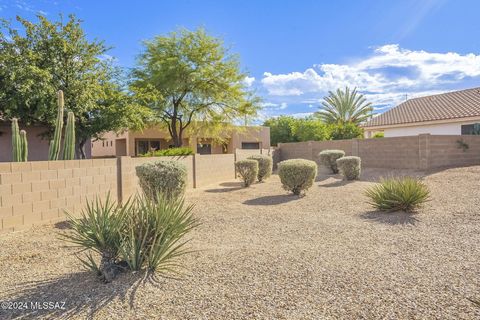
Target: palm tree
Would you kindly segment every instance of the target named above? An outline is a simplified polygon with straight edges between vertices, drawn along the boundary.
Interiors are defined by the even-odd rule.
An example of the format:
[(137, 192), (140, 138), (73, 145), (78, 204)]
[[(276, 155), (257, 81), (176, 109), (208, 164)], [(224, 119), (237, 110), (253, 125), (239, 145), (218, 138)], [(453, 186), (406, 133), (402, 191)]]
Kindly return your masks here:
[(315, 114), (326, 123), (336, 123), (341, 124), (352, 123), (358, 125), (372, 116), (373, 108), (370, 102), (366, 102), (366, 98), (361, 94), (357, 92), (356, 88), (352, 91), (346, 86), (345, 91), (338, 89), (334, 92), (330, 91), (328, 96), (324, 98), (321, 110)]

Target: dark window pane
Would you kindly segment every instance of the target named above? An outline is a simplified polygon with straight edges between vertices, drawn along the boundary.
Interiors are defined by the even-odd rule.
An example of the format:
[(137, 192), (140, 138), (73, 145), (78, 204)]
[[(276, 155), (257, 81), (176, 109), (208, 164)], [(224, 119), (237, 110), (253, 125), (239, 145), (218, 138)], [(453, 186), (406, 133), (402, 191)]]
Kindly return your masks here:
[(260, 149), (260, 147), (259, 142), (242, 142), (242, 149)]
[(160, 148), (160, 141), (150, 141), (150, 149), (153, 150), (159, 150)]
[(202, 154), (211, 154), (211, 144), (197, 144), (197, 153)]
[(474, 123), (476, 124), (462, 125), (461, 128), (461, 134), (464, 135), (480, 135), (480, 123)]
[(137, 141), (137, 155), (144, 154), (148, 152), (149, 146), (149, 142), (147, 141)]

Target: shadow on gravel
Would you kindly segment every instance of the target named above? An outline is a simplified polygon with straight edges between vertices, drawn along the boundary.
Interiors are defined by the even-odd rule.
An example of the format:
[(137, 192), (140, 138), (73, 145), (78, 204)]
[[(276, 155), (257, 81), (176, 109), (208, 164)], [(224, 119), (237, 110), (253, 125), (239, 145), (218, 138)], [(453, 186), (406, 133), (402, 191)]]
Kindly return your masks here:
[(206, 192), (213, 193), (222, 193), (235, 191), (244, 188), (242, 182), (224, 182), (226, 183), (221, 183), (220, 186), (223, 186), (227, 188), (218, 188), (205, 190)]
[[(126, 274), (119, 277), (113, 282), (106, 284), (101, 282), (90, 272), (80, 272), (69, 274), (53, 279), (20, 283), (10, 295), (6, 291), (6, 301), (27, 303), (28, 308), (23, 308), (23, 310), (0, 310), (0, 319), (34, 319), (41, 318), (64, 319), (72, 318), (81, 314), (87, 319), (91, 319), (95, 318), (95, 314), (115, 299), (119, 299), (123, 302), (128, 301), (130, 308), (134, 308), (135, 295), (139, 287), (147, 283), (159, 284), (158, 278), (150, 274)], [(36, 303), (44, 308), (32, 308), (31, 302)], [(49, 305), (44, 305), (44, 303), (52, 303)]]
[(261, 205), (265, 206), (270, 205), (277, 205), (285, 203), (292, 201), (299, 200), (301, 197), (294, 195), (285, 194), (285, 195), (264, 196), (262, 197), (257, 198), (244, 201), (243, 204), (250, 205)]
[(326, 184), (322, 184), (318, 186), (320, 187), (324, 187), (329, 188), (340, 187), (356, 182), (352, 180), (336, 180), (336, 181)]
[(372, 211), (360, 214), (360, 218), (376, 222), (381, 223), (392, 225), (415, 225), (419, 220), (410, 213), (400, 211), (396, 212), (387, 212)]

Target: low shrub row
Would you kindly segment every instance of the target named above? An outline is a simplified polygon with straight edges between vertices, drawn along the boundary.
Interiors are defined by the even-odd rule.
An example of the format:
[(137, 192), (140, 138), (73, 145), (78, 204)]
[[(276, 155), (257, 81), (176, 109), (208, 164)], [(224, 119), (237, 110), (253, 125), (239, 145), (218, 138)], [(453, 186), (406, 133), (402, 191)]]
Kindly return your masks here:
[(171, 156), (183, 156), (192, 155), (194, 154), (193, 150), (189, 147), (179, 147), (175, 148), (171, 148), (159, 150), (150, 151), (144, 154), (138, 155), (141, 157), (150, 157)]
[(342, 150), (322, 150), (318, 155), (320, 163), (325, 166), (331, 169), (332, 173), (336, 174), (340, 172), (346, 180), (354, 180), (359, 179), (361, 172), (361, 161), (360, 157), (352, 156), (345, 156), (345, 152)]
[(244, 182), (244, 186), (247, 187), (257, 180), (261, 182), (270, 176), (272, 172), (273, 162), (272, 158), (268, 156), (259, 154), (251, 156), (244, 160), (240, 160), (235, 162), (235, 166), (236, 172)]

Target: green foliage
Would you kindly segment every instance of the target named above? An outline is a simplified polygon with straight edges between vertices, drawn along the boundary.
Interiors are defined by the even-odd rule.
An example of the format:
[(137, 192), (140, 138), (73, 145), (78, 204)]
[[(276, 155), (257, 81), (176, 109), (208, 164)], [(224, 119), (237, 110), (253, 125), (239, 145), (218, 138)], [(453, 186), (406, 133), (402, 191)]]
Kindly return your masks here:
[(293, 123), (295, 122), (295, 118), (288, 116), (282, 115), (284, 116), (274, 117), (266, 120), (262, 125), (270, 128), (271, 145), (276, 146), (280, 143), (295, 142), (299, 141), (297, 137), (293, 133)]
[(352, 156), (346, 156), (340, 158), (336, 160), (336, 163), (337, 167), (342, 175), (344, 176), (346, 180), (356, 180), (360, 177), (361, 171), (361, 159), (360, 157)]
[[(138, 271), (146, 267), (149, 271), (167, 272), (175, 270), (178, 266), (175, 262), (176, 258), (188, 252), (185, 248), (186, 241), (181, 241), (188, 232), (199, 224), (192, 214), (192, 206), (185, 207), (183, 199), (171, 201), (158, 194), (154, 199), (144, 196), (137, 195), (121, 207), (111, 201), (109, 195), (104, 202), (98, 199), (88, 203), (79, 220), (69, 213), (67, 215), (72, 231), (60, 235), (66, 240), (81, 248), (81, 250), (87, 252), (82, 256), (77, 256), (84, 265), (98, 274), (103, 281), (108, 282), (112, 281), (118, 273), (127, 270)], [(100, 263), (96, 262), (100, 256)]]
[(257, 161), (258, 163), (258, 173), (257, 177), (259, 182), (261, 182), (265, 179), (269, 177), (270, 177), (271, 173), (272, 173), (273, 161), (272, 157), (264, 155), (259, 154), (257, 155), (253, 155), (249, 157), (248, 158), (248, 159)]
[(462, 140), (456, 140), (458, 148), (462, 149), (464, 153), (465, 152), (469, 149), (469, 144)]
[(236, 162), (235, 163), (236, 173), (242, 178), (245, 187), (249, 187), (255, 180), (258, 176), (259, 169), (259, 165), (258, 161), (249, 159), (245, 159), (247, 160), (240, 160)]
[(169, 130), (174, 146), (178, 147), (182, 146), (182, 138), (186, 129), (208, 131), (211, 138), (222, 139), (221, 130), (236, 120), (243, 121), (247, 118), (256, 116), (258, 108), (258, 98), (248, 91), (244, 83), (246, 75), (240, 71), (239, 61), (236, 56), (230, 54), (223, 45), (222, 41), (209, 35), (202, 29), (191, 31), (182, 29), (164, 36), (158, 36), (151, 40), (143, 43), (145, 47), (137, 62), (132, 75), (134, 79), (130, 88), (137, 100), (153, 110), (158, 120), (162, 122)]
[(347, 123), (345, 124), (332, 124), (328, 127), (330, 139), (333, 140), (339, 140), (348, 139), (363, 138), (363, 129), (357, 125), (352, 123)]
[(328, 96), (324, 98), (321, 110), (317, 112), (317, 116), (326, 123), (331, 124), (344, 124), (351, 123), (357, 125), (367, 120), (372, 116), (373, 108), (371, 104), (366, 102), (366, 98), (355, 89), (352, 92), (347, 86), (344, 91), (338, 88), (335, 92), (330, 91)]
[(192, 155), (194, 154), (193, 150), (189, 147), (180, 147), (176, 148), (171, 148), (160, 150), (151, 151), (144, 154), (140, 155), (140, 157), (147, 157), (168, 156), (183, 156)]
[(365, 194), (369, 199), (368, 203), (377, 209), (384, 211), (400, 211), (411, 212), (416, 210), (424, 203), (430, 199), (430, 193), (428, 188), (421, 180), (411, 177), (402, 177), (400, 178), (392, 178), (384, 179), (378, 184), (366, 190)]
[(383, 138), (384, 136), (384, 132), (378, 132), (374, 134), (373, 137), (374, 138)]
[(329, 127), (324, 124), (321, 120), (313, 117), (309, 117), (298, 119), (291, 116), (280, 116), (272, 118), (266, 120), (263, 125), (270, 127), (271, 144), (276, 146), (279, 143), (308, 141), (316, 141), (329, 140)]
[(317, 174), (317, 164), (313, 161), (301, 159), (291, 159), (283, 161), (278, 164), (278, 174), (282, 183), (284, 189), (291, 192), (296, 195), (299, 195), (303, 192), (307, 190), (312, 186), (314, 181)]
[(75, 159), (75, 117), (73, 112), (68, 112), (66, 129), (65, 130), (64, 146), (63, 153), (63, 159), (66, 160), (71, 160)]
[(318, 155), (320, 163), (325, 166), (331, 169), (333, 173), (337, 174), (338, 173), (337, 160), (345, 156), (345, 152), (342, 150), (322, 150)]
[(176, 161), (165, 161), (161, 160), (153, 163), (145, 163), (136, 167), (136, 173), (139, 179), (139, 183), (144, 193), (147, 197), (154, 198), (160, 193), (165, 199), (175, 199), (182, 198), (184, 195), (187, 183), (187, 169), (185, 165)]
[[(109, 194), (104, 202), (97, 197), (95, 200), (87, 203), (86, 209), (82, 210), (79, 220), (72, 214), (66, 211), (67, 219), (73, 232), (61, 234), (64, 239), (87, 251), (86, 255), (82, 258), (79, 256), (80, 261), (88, 268), (96, 272), (104, 281), (108, 282), (113, 279), (111, 269), (119, 268), (120, 252), (120, 248), (122, 244), (127, 218), (132, 208), (130, 202), (121, 207), (111, 200)], [(100, 264), (97, 264), (91, 253), (99, 254), (101, 260)]]
[(25, 162), (28, 160), (28, 142), (26, 132), (25, 130), (21, 130), (20, 133), (20, 161)]
[(64, 104), (64, 98), (63, 91), (59, 90), (57, 93), (57, 115), (53, 140), (50, 141), (49, 153), (48, 158), (50, 160), (57, 160), (59, 159), (61, 139), (62, 137), (63, 124)]
[(193, 217), (192, 212), (193, 206), (185, 207), (183, 199), (172, 200), (166, 199), (159, 193), (155, 200), (150, 197), (140, 196), (135, 199), (132, 213), (128, 217), (127, 225), (123, 242), (120, 250), (122, 257), (126, 262), (131, 270), (137, 271), (145, 267), (150, 271), (165, 272), (175, 272), (176, 268), (180, 266), (175, 262), (176, 258), (187, 253), (185, 246), (188, 241), (182, 241), (186, 234), (198, 225), (198, 221)]
[(76, 133), (79, 154), (84, 158), (84, 145), (90, 138), (98, 138), (106, 131), (130, 128), (136, 129), (142, 127), (144, 118), (148, 116), (149, 111), (135, 104), (121, 85), (121, 71), (113, 65), (113, 59), (106, 59), (108, 49), (103, 42), (97, 40), (89, 41), (81, 27), (81, 21), (71, 15), (66, 19), (61, 18), (57, 21), (50, 21), (38, 14), (38, 21), (27, 21), (17, 16), (20, 28), (14, 27), (4, 20), (0, 27), (0, 101), (2, 108), (2, 116), (6, 118), (18, 117), (25, 124), (42, 124), (48, 127), (47, 135), (50, 140), (55, 128), (57, 109), (54, 94), (59, 89), (64, 91), (67, 110), (76, 113)]

